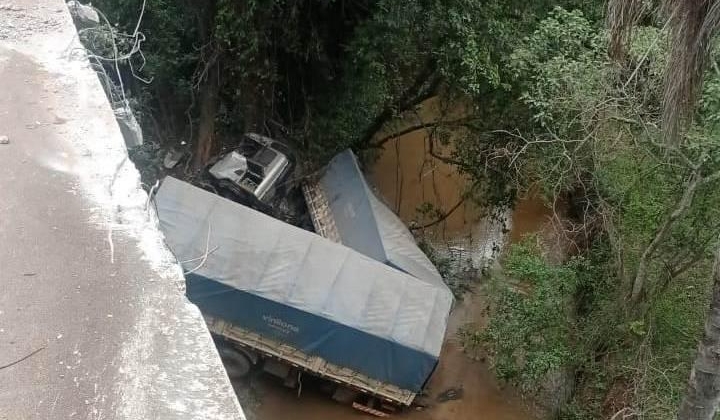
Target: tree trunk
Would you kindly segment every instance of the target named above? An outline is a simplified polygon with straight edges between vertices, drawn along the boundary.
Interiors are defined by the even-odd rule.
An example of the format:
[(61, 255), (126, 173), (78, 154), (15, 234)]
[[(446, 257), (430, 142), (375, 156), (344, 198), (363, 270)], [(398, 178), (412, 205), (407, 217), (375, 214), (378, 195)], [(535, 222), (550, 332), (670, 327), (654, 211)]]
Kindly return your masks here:
[(717, 412), (720, 401), (720, 245), (717, 251), (713, 272), (713, 292), (711, 305), (707, 315), (703, 337), (698, 347), (698, 352), (691, 371), (687, 389), (687, 393), (680, 407), (677, 420), (712, 420)]
[(194, 164), (195, 169), (199, 169), (205, 166), (210, 159), (215, 141), (215, 119), (219, 105), (219, 75), (218, 63), (216, 61), (208, 71), (207, 81), (201, 88), (199, 103), (200, 110), (198, 132)]
[(208, 56), (201, 57), (201, 64), (204, 60), (204, 67), (199, 74), (199, 120), (193, 167), (198, 170), (205, 166), (210, 159), (213, 148), (215, 136), (215, 119), (219, 106), (219, 95), (220, 83), (219, 76), (220, 56), (219, 47), (214, 39), (214, 26), (216, 11), (216, 4), (215, 0), (211, 0), (200, 4), (200, 12), (198, 16), (198, 29), (202, 44), (206, 46), (210, 45)]

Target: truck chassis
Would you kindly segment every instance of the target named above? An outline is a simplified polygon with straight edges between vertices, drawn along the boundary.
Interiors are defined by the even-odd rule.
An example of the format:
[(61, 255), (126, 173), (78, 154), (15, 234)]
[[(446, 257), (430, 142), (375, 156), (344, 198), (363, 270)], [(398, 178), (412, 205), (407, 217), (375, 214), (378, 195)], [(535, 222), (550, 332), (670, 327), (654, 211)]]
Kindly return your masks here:
[[(359, 392), (372, 398), (382, 400), (377, 404), (367, 404), (353, 400), (353, 408), (380, 416), (386, 416), (392, 405), (408, 407), (413, 403), (417, 394), (411, 391), (400, 388), (396, 386), (378, 381), (345, 367), (341, 367), (326, 361), (321, 357), (309, 355), (291, 346), (259, 335), (227, 322), (223, 320), (206, 315), (205, 320), (211, 332), (231, 341), (233, 345), (238, 346), (244, 350), (259, 353), (260, 357), (277, 360), (295, 368)], [(377, 409), (381, 407), (387, 410)]]

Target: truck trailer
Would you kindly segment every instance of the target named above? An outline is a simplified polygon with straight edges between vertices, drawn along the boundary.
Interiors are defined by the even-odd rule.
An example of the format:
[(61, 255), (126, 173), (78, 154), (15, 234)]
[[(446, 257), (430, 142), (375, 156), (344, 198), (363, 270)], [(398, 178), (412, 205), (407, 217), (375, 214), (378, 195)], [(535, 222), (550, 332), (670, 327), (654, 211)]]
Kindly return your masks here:
[[(351, 402), (357, 408), (383, 417), (395, 407), (409, 407), (422, 391), (437, 365), (453, 300), (452, 294), (437, 272), (417, 247), (402, 223), (385, 213), (380, 202), (367, 202), (352, 195), (343, 198), (318, 184), (312, 188), (327, 220), (334, 219), (332, 206), (341, 209), (347, 220), (331, 227), (337, 231), (329, 238), (293, 226), (250, 208), (168, 176), (156, 194), (155, 203), (163, 233), (169, 246), (186, 272), (186, 294), (202, 311), (212, 332), (232, 345), (233, 351), (249, 365), (256, 364), (285, 379), (286, 384), (294, 386), (301, 374), (311, 374), (335, 383), (335, 399)], [(348, 240), (347, 223), (364, 211), (358, 204), (376, 205), (370, 219), (357, 219), (354, 226), (365, 235), (354, 236), (353, 248), (343, 242), (343, 236)], [(367, 248), (370, 236), (384, 247), (383, 253), (357, 249), (359, 240)]]

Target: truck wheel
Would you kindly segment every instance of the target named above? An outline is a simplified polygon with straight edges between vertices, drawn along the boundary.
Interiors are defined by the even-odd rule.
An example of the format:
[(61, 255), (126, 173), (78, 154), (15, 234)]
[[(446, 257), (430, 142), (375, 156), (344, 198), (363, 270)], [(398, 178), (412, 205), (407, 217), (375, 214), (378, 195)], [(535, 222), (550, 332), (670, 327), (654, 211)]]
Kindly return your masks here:
[(247, 356), (242, 352), (228, 346), (224, 346), (218, 349), (220, 354), (228, 376), (232, 379), (242, 378), (248, 375), (251, 370), (253, 365)]

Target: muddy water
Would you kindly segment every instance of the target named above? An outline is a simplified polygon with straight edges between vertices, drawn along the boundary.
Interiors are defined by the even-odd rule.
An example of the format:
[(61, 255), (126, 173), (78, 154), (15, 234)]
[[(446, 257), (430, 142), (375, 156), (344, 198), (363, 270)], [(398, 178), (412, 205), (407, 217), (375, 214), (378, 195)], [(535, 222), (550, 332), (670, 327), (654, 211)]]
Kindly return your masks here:
[[(417, 210), (426, 202), (436, 209), (446, 212), (453, 208), (461, 199), (467, 181), (455, 171), (453, 167), (429, 155), (427, 135), (424, 130), (419, 130), (388, 143), (384, 151), (369, 171), (369, 181), (376, 188), (378, 193), (393, 210), (407, 223), (426, 223), (432, 221), (433, 217), (425, 217)], [(467, 201), (451, 214), (441, 223), (427, 230), (440, 237), (447, 238), (459, 235), (467, 231), (467, 227), (479, 221), (480, 215)]]
[(551, 211), (541, 198), (536, 195), (532, 195), (529, 197), (521, 198), (516, 204), (512, 213), (512, 228), (509, 234), (509, 243), (517, 243), (524, 237), (531, 234), (537, 233), (547, 228), (552, 215)]
[[(418, 210), (424, 203), (444, 213), (452, 209), (460, 202), (468, 180), (458, 173), (454, 167), (430, 155), (428, 132), (423, 128), (388, 142), (376, 161), (368, 171), (369, 182), (375, 187), (378, 194), (406, 223), (422, 225), (435, 220), (435, 216), (422, 215)], [(464, 202), (441, 223), (426, 229), (425, 233), (439, 239), (452, 238), (466, 234), (469, 226), (476, 224), (483, 216), (468, 202)], [(438, 111), (438, 101), (434, 98), (425, 102), (418, 116), (412, 119), (407, 125), (431, 122)], [(446, 156), (450, 155), (450, 150), (436, 142), (435, 151), (437, 155)], [(401, 125), (393, 129), (397, 130), (405, 128)]]
[[(390, 141), (371, 167), (367, 169), (369, 182), (381, 198), (410, 226), (421, 226), (437, 220), (437, 216), (424, 214), (417, 210), (427, 204), (443, 213), (449, 212), (461, 201), (469, 180), (456, 172), (453, 166), (443, 162), (430, 155), (428, 133), (424, 130), (419, 130)], [(490, 219), (468, 199), (441, 222), (421, 231), (425, 239), (435, 245), (437, 251), (457, 261), (471, 260), (476, 269), (486, 267), (498, 254), (506, 242), (515, 243), (526, 235), (537, 232), (547, 225), (550, 214), (542, 200), (536, 194), (518, 200), (513, 211), (506, 211), (501, 215), (505, 220)], [(436, 146), (436, 152), (447, 155), (450, 151)], [(509, 228), (510, 235), (505, 234)]]
[[(538, 419), (532, 414), (534, 410), (512, 390), (500, 388), (485, 363), (470, 359), (462, 350), (455, 336), (458, 327), (464, 325), (468, 322), (483, 323), (482, 309), (485, 305), (481, 296), (471, 296), (459, 304), (452, 317), (447, 340), (443, 348), (439, 365), (429, 383), (427, 389), (430, 399), (430, 406), (422, 411), (411, 411), (392, 416), (399, 420), (527, 420)], [(333, 420), (378, 419), (331, 400), (329, 396), (319, 391), (317, 387), (308, 389), (298, 396), (296, 390), (286, 389), (268, 377), (261, 377), (256, 384), (257, 394), (261, 395), (261, 402), (254, 416), (249, 420)], [(450, 388), (462, 390), (462, 398), (444, 402), (438, 401), (437, 396)]]

